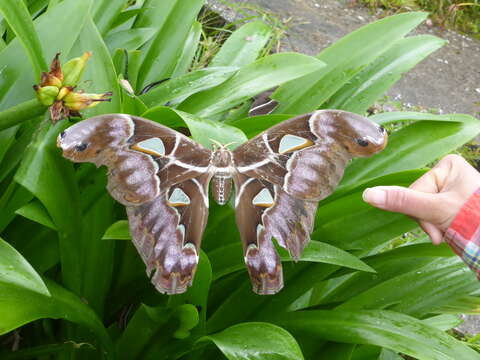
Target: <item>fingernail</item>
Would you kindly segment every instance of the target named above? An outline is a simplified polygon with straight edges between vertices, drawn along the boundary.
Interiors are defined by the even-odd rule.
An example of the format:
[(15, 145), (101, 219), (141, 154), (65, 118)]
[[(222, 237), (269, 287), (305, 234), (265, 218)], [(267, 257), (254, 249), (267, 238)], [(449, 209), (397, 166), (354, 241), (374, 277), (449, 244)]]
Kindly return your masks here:
[(383, 206), (385, 204), (386, 200), (386, 192), (383, 190), (376, 188), (368, 188), (364, 191), (362, 196), (364, 201), (369, 203), (373, 205)]

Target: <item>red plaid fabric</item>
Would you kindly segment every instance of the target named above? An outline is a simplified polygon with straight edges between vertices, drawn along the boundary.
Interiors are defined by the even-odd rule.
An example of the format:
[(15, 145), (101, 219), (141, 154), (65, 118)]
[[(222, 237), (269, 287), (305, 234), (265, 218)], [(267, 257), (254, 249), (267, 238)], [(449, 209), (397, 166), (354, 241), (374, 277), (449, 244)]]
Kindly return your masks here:
[(444, 236), (444, 240), (448, 243), (455, 253), (460, 256), (467, 265), (477, 274), (477, 278), (480, 278), (480, 187), (467, 201), (460, 210), (447, 230)]

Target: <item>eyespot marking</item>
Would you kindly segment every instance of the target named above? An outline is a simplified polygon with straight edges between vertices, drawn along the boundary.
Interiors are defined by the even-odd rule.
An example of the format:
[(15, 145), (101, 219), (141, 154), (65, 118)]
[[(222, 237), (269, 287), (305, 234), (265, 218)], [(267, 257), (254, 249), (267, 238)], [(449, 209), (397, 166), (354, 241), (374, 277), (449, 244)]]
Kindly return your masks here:
[(75, 146), (75, 150), (78, 152), (81, 152), (85, 150), (88, 146), (88, 144), (86, 143), (82, 143), (80, 144)]
[(369, 142), (368, 141), (361, 138), (358, 138), (357, 141), (358, 144), (363, 147), (367, 147), (369, 144)]
[(132, 149), (156, 156), (164, 156), (165, 154), (165, 146), (162, 140), (156, 137), (155, 138), (151, 138), (140, 142), (136, 144), (131, 147)]
[(270, 192), (267, 188), (264, 188), (253, 198), (252, 203), (253, 205), (263, 207), (270, 207), (274, 205), (274, 200)]
[(280, 142), (279, 147), (279, 151), (278, 149), (279, 154), (283, 154), (289, 152), (301, 149), (309, 146), (313, 144), (312, 140), (307, 139), (294, 135), (286, 134), (288, 135), (283, 136)]
[(181, 189), (179, 188), (175, 188), (170, 196), (168, 200), (168, 205), (172, 206), (173, 207), (182, 206), (186, 206), (190, 204), (190, 199), (186, 193)]

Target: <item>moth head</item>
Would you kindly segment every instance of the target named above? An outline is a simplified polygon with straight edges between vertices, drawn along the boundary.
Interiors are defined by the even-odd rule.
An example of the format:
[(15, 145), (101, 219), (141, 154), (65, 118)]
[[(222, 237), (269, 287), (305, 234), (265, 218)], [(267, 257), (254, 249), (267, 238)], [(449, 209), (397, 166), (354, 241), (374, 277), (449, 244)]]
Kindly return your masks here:
[(60, 133), (57, 138), (57, 146), (61, 148), (63, 152), (63, 156), (75, 162), (95, 162), (95, 158), (112, 143), (112, 124), (114, 119), (108, 116), (98, 116), (80, 122), (68, 128)]
[(387, 144), (388, 135), (385, 129), (381, 126), (362, 116), (348, 112), (335, 110), (331, 111), (329, 124), (333, 131), (330, 132), (330, 136), (337, 139), (353, 156), (370, 156), (384, 149)]

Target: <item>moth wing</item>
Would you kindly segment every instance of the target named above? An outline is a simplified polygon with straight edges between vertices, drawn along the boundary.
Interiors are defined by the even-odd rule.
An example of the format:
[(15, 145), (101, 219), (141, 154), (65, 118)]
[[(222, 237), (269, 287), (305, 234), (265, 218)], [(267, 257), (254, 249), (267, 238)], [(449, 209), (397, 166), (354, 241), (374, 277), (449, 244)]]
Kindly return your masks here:
[(283, 286), (283, 279), (281, 263), (272, 241), (272, 236), (276, 239), (279, 245), (287, 249), (294, 259), (298, 259), (310, 238), (310, 234), (313, 228), (314, 218), (318, 202), (298, 199), (288, 194), (277, 185), (254, 178), (238, 175), (235, 179), (237, 190), (235, 202), (237, 224), (239, 229), (243, 245), (245, 260), (251, 280), (253, 289), (257, 294), (276, 294)]
[(329, 195), (339, 183), (347, 164), (351, 157), (333, 138), (327, 138), (321, 134), (322, 128), (321, 119), (327, 116), (359, 116), (354, 114), (337, 111), (318, 111), (289, 119), (270, 128), (234, 150), (234, 161), (238, 172), (244, 175), (264, 180), (281, 187), (285, 192), (297, 198), (305, 200), (319, 201)]
[(146, 270), (153, 284), (160, 293), (177, 294), (185, 292), (193, 280), (199, 257), (201, 241), (208, 217), (208, 188), (209, 174), (198, 177), (186, 180), (165, 190), (153, 200), (137, 206), (127, 206), (130, 230), (133, 242), (146, 265)]
[(156, 198), (166, 189), (176, 184), (202, 175), (208, 172), (211, 151), (207, 149), (180, 133), (152, 121), (138, 117), (121, 114), (111, 114), (93, 117), (75, 124), (60, 134), (57, 143), (62, 148), (64, 157), (76, 162), (92, 162), (98, 166), (105, 165), (108, 169), (108, 190), (115, 199), (126, 206), (143, 204)]

